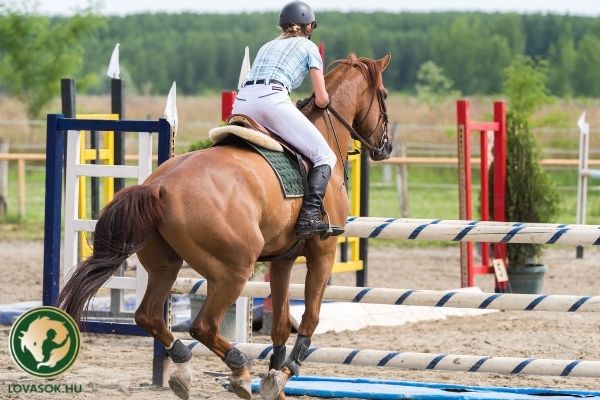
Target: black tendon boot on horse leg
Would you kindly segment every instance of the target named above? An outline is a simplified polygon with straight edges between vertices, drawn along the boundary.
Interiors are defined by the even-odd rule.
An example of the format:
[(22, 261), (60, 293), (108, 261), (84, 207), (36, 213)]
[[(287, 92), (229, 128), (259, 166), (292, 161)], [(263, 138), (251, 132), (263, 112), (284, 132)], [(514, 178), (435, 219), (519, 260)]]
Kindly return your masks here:
[(185, 400), (189, 399), (189, 393), (191, 385), (191, 369), (190, 362), (192, 355), (190, 349), (183, 344), (178, 338), (169, 349), (168, 347), (166, 351), (174, 364), (168, 383), (173, 392), (181, 399)]
[(232, 374), (230, 377), (231, 390), (239, 397), (243, 399), (250, 400), (252, 395), (251, 384), (251, 378), (243, 376), (243, 374), (239, 377), (239, 372), (248, 367), (248, 360), (246, 355), (235, 347), (226, 352), (224, 363), (232, 370)]
[(280, 352), (276, 358), (280, 360), (285, 356), (285, 345), (282, 352), (274, 347), (273, 354), (271, 358), (270, 369), (267, 375), (261, 380), (260, 389), (262, 400), (271, 400), (281, 398), (280, 394), (289, 378), (294, 375), (299, 375), (300, 367), (306, 356), (312, 340), (307, 336), (299, 334), (292, 350), (289, 356), (278, 370), (273, 368), (277, 368), (277, 363), (273, 363), (273, 359), (276, 355), (276, 351)]
[(325, 164), (313, 167), (308, 176), (308, 195), (304, 200), (295, 228), (296, 236), (300, 239), (305, 239), (315, 235), (320, 235), (322, 239), (326, 239), (327, 237), (340, 235), (344, 231), (343, 228), (331, 224), (322, 220), (323, 205), (323, 201), (328, 183), (331, 175), (331, 170), (330, 166)]

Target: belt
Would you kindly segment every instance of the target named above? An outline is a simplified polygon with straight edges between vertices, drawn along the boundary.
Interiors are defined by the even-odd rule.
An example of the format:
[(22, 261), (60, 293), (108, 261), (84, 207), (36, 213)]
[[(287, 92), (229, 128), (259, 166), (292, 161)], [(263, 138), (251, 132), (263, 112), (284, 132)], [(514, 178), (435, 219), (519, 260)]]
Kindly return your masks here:
[(286, 85), (276, 80), (272, 79), (258, 79), (256, 80), (250, 80), (245, 82), (244, 85), (245, 86), (262, 84), (267, 85), (273, 84), (280, 85), (287, 89)]

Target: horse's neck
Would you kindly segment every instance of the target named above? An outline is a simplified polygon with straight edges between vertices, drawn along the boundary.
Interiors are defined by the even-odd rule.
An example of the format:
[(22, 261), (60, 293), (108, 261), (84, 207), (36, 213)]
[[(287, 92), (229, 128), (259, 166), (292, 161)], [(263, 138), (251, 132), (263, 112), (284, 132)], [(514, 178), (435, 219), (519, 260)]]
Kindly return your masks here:
[[(312, 112), (317, 113), (316, 118), (311, 118), (316, 124), (331, 148), (337, 156), (339, 161), (346, 161), (351, 138), (348, 128), (342, 124), (337, 117), (332, 114), (314, 107)], [(351, 124), (355, 118), (357, 112), (360, 99), (361, 90), (360, 85), (345, 82), (327, 90), (332, 103), (331, 106), (342, 116), (344, 120)]]

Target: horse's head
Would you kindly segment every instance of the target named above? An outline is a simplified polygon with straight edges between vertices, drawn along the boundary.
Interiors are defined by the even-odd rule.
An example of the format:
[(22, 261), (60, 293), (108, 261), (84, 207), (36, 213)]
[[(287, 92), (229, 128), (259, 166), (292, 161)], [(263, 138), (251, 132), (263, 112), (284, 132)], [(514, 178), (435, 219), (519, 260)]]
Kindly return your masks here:
[(359, 140), (369, 152), (371, 159), (377, 161), (389, 158), (392, 150), (392, 144), (388, 129), (388, 119), (385, 101), (387, 97), (387, 91), (384, 86), (382, 74), (389, 64), (391, 57), (390, 53), (378, 60), (373, 60), (366, 58), (358, 58), (352, 53), (347, 59), (336, 61), (350, 67), (350, 74), (345, 76), (358, 84), (357, 102), (353, 118), (349, 129), (354, 139)]

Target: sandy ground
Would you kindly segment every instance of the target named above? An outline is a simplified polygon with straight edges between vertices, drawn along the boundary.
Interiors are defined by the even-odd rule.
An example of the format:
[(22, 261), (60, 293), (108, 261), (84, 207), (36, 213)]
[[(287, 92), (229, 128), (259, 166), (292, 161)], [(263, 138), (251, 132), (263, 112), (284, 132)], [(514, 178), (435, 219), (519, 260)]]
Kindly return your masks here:
[[(477, 317), (453, 317), (443, 320), (416, 323), (397, 327), (373, 327), (354, 332), (330, 333), (315, 336), (312, 343), (318, 346), (333, 346), (421, 352), (568, 359), (600, 360), (600, 315), (532, 312), (497, 312)], [(169, 389), (151, 388), (151, 339), (102, 335), (85, 335), (79, 358), (71, 369), (57, 379), (54, 383), (81, 384), (84, 391), (78, 394), (16, 395), (8, 392), (9, 385), (16, 383), (46, 383), (24, 373), (13, 363), (8, 352), (9, 327), (0, 325), (0, 398), (54, 399), (63, 398), (90, 399), (176, 399)], [(426, 289), (452, 289), (459, 286), (458, 248), (430, 249), (400, 249), (388, 247), (370, 250), (369, 286)], [(508, 376), (480, 373), (457, 373), (438, 371), (414, 371), (315, 364), (306, 363), (301, 373), (307, 375), (384, 378), (392, 379), (454, 383), (471, 385), (563, 388), (600, 390), (600, 382), (590, 378), (577, 378)], [(0, 241), (0, 256), (5, 272), (0, 283), (0, 304), (41, 299), (41, 285), (43, 245), (39, 242), (14, 242)], [(600, 278), (599, 249), (587, 249), (584, 260), (575, 260), (575, 249), (554, 247), (547, 250), (544, 258), (550, 269), (545, 280), (544, 293), (598, 295)], [(195, 377), (192, 399), (235, 399), (234, 395), (223, 390), (219, 384), (219, 378), (227, 373), (226, 366), (214, 359), (194, 358), (193, 363)], [(338, 285), (354, 285), (354, 274), (346, 273), (334, 276), (332, 283)], [(484, 291), (493, 291), (491, 278), (481, 277), (477, 282)], [(253, 368), (255, 375), (266, 371), (266, 362), (254, 362)], [(301, 282), (306, 269), (299, 265), (294, 272), (294, 281)], [(256, 335), (255, 342), (269, 342), (269, 337)]]

